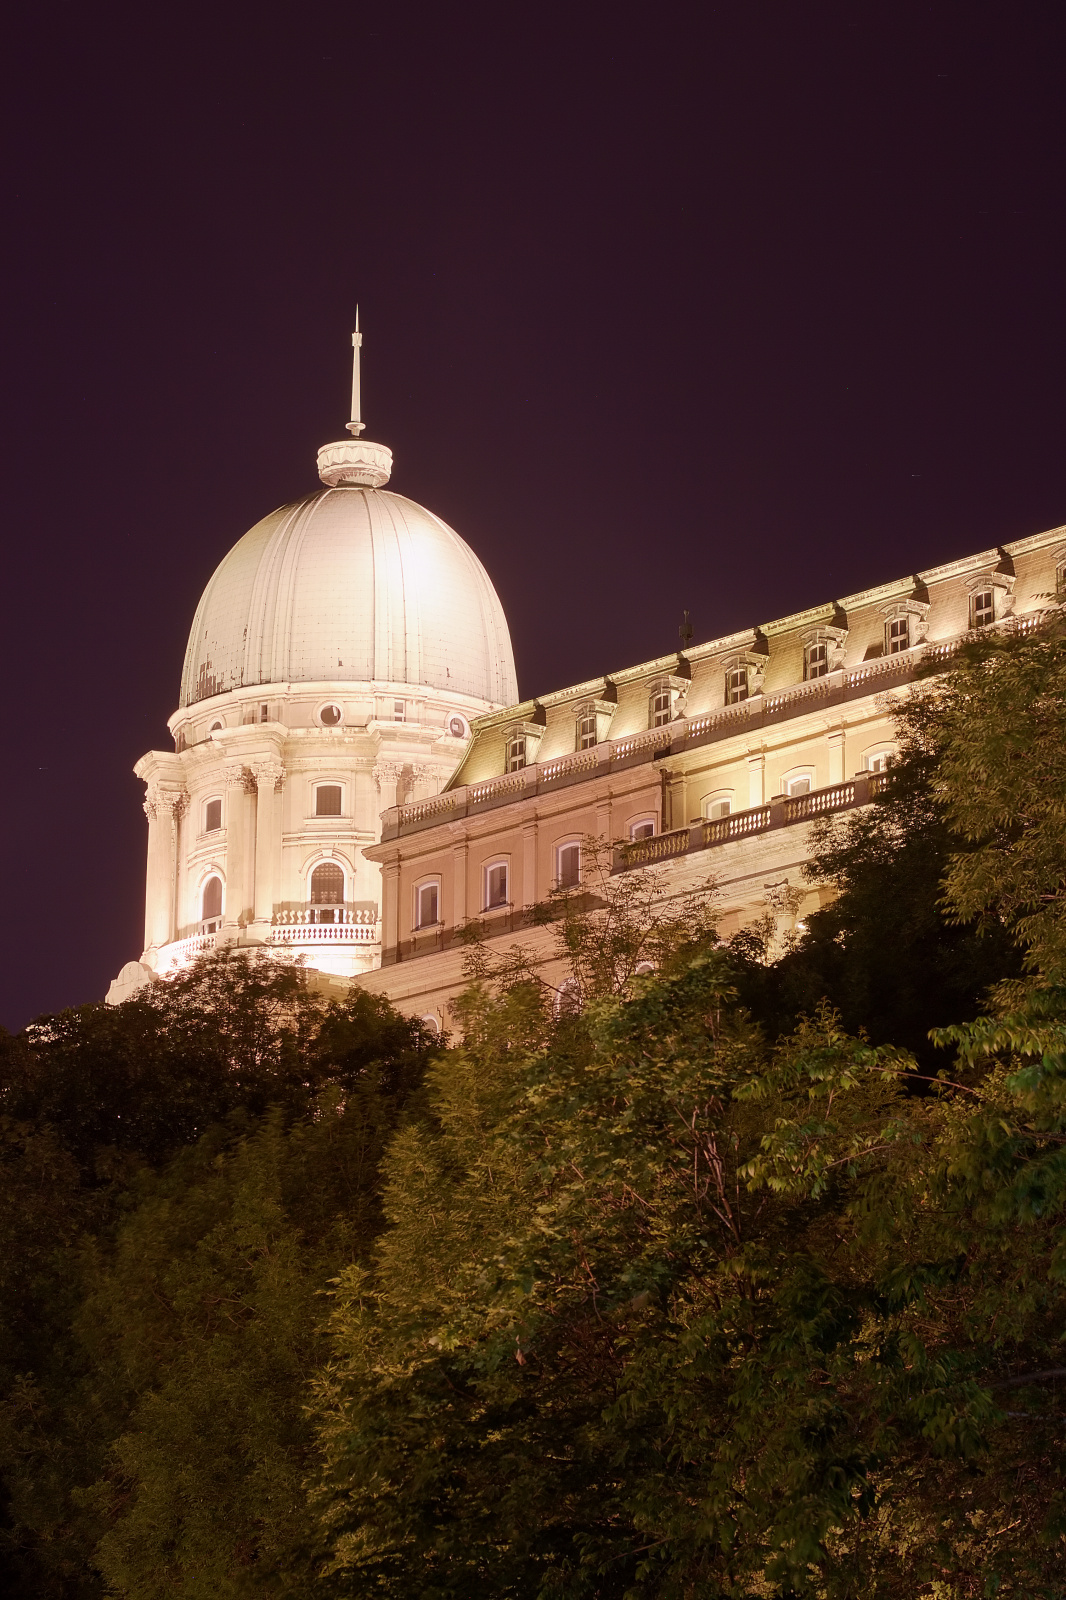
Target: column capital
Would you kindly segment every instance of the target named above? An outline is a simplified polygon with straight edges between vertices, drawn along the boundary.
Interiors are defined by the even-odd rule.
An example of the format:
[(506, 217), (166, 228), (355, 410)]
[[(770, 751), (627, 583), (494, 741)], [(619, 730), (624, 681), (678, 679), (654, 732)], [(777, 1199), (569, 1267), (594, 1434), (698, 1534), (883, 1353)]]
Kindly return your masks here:
[(240, 763), (227, 765), (223, 770), (223, 781), (228, 788), (238, 788), (245, 792), (256, 792), (256, 782), (250, 771)]
[(142, 807), (150, 822), (169, 817), (176, 820), (184, 814), (188, 804), (188, 793), (183, 790), (170, 790), (161, 788), (157, 783), (148, 782)]
[(265, 790), (272, 792), (282, 787), (285, 776), (285, 766), (279, 761), (269, 759), (251, 763), (251, 769), (256, 786), (260, 791)]

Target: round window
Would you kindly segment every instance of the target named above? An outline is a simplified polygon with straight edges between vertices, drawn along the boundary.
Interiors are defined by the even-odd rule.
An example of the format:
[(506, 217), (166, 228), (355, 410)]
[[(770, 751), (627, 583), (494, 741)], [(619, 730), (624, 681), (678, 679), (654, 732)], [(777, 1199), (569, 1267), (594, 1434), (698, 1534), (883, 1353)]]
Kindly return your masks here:
[(451, 736), (458, 738), (466, 738), (468, 731), (467, 724), (461, 716), (455, 715), (451, 717), (448, 726), (448, 730)]
[(321, 707), (319, 713), (320, 722), (326, 726), (332, 727), (340, 723), (342, 716), (341, 708), (337, 704), (330, 703)]

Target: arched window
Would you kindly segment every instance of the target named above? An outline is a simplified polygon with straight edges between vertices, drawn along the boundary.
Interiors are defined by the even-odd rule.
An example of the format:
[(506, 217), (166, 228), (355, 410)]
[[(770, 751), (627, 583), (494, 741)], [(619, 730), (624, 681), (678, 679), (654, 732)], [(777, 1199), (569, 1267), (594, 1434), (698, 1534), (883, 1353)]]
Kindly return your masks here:
[(337, 918), (337, 914), (343, 906), (345, 882), (343, 869), (336, 862), (323, 862), (312, 872), (310, 900), (313, 920), (318, 923), (333, 923)]
[(222, 911), (223, 887), (219, 876), (211, 875), (203, 886), (202, 895), (202, 922), (206, 925), (203, 931), (210, 932), (216, 931), (216, 924), (221, 921)]

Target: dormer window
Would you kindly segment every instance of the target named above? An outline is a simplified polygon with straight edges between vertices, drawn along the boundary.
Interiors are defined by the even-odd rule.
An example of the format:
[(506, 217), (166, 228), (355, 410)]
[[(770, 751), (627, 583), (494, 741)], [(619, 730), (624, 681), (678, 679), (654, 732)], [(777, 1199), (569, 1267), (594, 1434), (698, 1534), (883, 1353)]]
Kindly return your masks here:
[(810, 642), (806, 645), (804, 653), (804, 681), (814, 680), (827, 675), (829, 671), (829, 642), (823, 639)]
[(910, 618), (908, 614), (889, 618), (885, 625), (885, 648), (886, 654), (891, 655), (904, 652), (910, 649), (911, 644), (910, 633)]
[(748, 699), (749, 693), (748, 668), (744, 665), (738, 665), (728, 669), (725, 675), (725, 701), (726, 705), (739, 703)]
[(989, 626), (995, 621), (995, 593), (993, 588), (989, 587), (973, 592), (970, 597), (970, 629), (977, 629)]
[(506, 747), (506, 771), (510, 773), (522, 770), (527, 766), (527, 748), (525, 735), (520, 734), (509, 737)]
[(669, 686), (655, 686), (650, 697), (649, 718), (651, 728), (667, 725), (673, 718), (672, 700), (673, 696)]
[(320, 817), (327, 816), (340, 816), (342, 812), (342, 787), (338, 784), (318, 784), (315, 789), (315, 815)]
[(595, 747), (598, 741), (597, 732), (597, 718), (595, 712), (590, 710), (578, 716), (576, 731), (576, 748), (580, 751)]

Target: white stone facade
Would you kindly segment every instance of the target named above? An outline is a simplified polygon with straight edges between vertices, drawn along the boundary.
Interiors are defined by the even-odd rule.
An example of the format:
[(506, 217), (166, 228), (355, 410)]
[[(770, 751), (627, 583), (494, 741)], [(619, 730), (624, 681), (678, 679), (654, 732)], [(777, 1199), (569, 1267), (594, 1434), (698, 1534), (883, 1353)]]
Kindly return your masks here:
[(265, 518), (227, 554), (205, 590), (191, 630), (178, 709), (168, 722), (175, 749), (145, 754), (134, 769), (146, 785), (148, 845), (144, 950), (139, 963), (127, 963), (108, 996), (119, 1001), (153, 976), (179, 970), (202, 950), (224, 943), (267, 946), (335, 976), (350, 978), (380, 965), (381, 869), (362, 852), (379, 839), (381, 812), (440, 792), (468, 748), (471, 720), (517, 698), (512, 649), (503, 610), (481, 562), (452, 529), (424, 508), (386, 489), (392, 454), (382, 446), (351, 440), (324, 447), (318, 460), (325, 488)]

